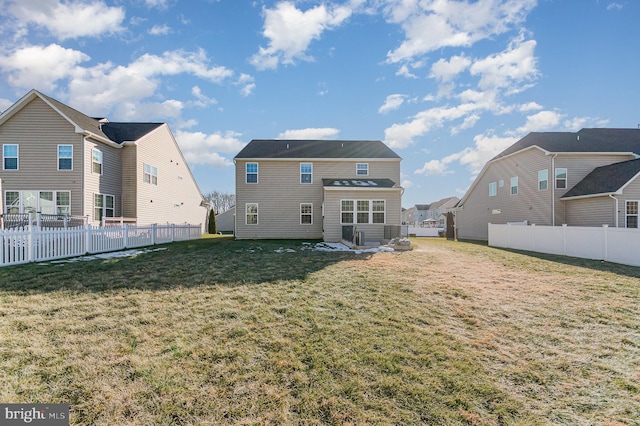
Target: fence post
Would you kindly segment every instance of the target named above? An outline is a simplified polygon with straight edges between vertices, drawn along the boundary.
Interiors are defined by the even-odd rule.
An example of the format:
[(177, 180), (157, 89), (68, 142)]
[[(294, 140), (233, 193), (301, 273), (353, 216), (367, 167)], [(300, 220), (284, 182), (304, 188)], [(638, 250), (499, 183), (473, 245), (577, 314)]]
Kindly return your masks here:
[(122, 225), (121, 223), (121, 226), (123, 226), (124, 232), (124, 248), (128, 248), (129, 246), (129, 240), (128, 242), (129, 236), (129, 225), (127, 224)]
[(90, 253), (92, 250), (91, 244), (92, 240), (91, 233), (91, 229), (92, 225), (91, 224), (87, 224), (85, 228), (85, 253)]
[(532, 251), (536, 251), (535, 248), (535, 234), (536, 230), (535, 226), (536, 226), (535, 224), (531, 224), (530, 226), (531, 230), (532, 246)]
[(33, 223), (33, 213), (31, 212), (29, 213), (29, 217), (28, 232), (29, 230), (28, 239), (27, 260), (30, 262), (32, 262), (34, 258), (34, 227), (32, 223)]
[(154, 245), (156, 244), (156, 240), (157, 224), (156, 225), (155, 223), (151, 225), (151, 235), (152, 239), (151, 244)]
[(604, 247), (603, 260), (608, 262), (608, 224), (603, 224), (603, 229)]
[(562, 230), (563, 248), (563, 254), (565, 257), (567, 252), (566, 248), (567, 244), (566, 238), (566, 234), (567, 224), (562, 224)]
[(175, 224), (172, 223), (171, 226), (171, 242), (174, 242), (175, 240)]

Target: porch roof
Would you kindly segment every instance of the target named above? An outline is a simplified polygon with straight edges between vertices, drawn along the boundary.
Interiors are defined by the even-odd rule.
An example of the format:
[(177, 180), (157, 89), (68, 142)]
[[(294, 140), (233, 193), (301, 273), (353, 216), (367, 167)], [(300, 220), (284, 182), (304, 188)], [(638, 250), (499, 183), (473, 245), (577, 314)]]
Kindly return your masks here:
[(350, 178), (346, 179), (322, 179), (325, 189), (330, 188), (340, 189), (343, 188), (353, 188), (366, 189), (383, 188), (385, 189), (394, 188), (396, 184), (391, 180), (386, 178), (380, 179), (357, 179)]

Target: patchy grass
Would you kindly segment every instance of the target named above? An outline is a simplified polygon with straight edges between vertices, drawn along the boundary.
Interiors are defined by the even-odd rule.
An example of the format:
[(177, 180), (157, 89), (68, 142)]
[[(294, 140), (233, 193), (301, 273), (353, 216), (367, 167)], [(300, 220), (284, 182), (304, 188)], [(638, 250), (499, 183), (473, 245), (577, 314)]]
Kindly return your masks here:
[[(484, 424), (640, 424), (640, 269), (597, 262), (511, 252), (474, 244), (415, 238), (417, 249), (411, 252), (366, 254), (312, 252), (295, 241), (235, 241), (229, 238), (214, 238), (168, 245), (166, 250), (132, 257), (63, 264), (30, 265), (0, 268), (0, 401), (71, 403), (71, 424)], [(296, 249), (295, 253), (275, 252), (282, 247)]]

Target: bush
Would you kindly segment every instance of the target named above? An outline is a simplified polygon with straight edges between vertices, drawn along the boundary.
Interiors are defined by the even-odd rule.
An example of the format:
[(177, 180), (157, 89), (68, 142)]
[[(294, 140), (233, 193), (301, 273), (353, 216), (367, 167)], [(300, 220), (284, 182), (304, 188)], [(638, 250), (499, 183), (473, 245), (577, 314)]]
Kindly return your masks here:
[(208, 227), (207, 230), (209, 234), (216, 234), (217, 232), (216, 222), (215, 217), (215, 213), (213, 209), (211, 209), (209, 213)]

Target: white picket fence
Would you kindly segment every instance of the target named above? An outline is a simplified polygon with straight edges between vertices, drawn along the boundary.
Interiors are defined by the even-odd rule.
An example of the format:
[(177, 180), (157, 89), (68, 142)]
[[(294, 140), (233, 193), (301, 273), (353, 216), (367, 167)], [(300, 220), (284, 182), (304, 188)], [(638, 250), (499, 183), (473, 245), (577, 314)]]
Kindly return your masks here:
[(615, 228), (604, 225), (600, 227), (547, 226), (539, 226), (503, 225), (489, 224), (488, 234), (489, 238), (489, 246), (522, 250), (561, 255), (612, 262), (634, 266), (640, 266), (640, 229)]
[(154, 224), (147, 226), (135, 226), (131, 225), (102, 227), (95, 227), (90, 225), (74, 228), (42, 228), (34, 225), (21, 229), (0, 230), (0, 266), (4, 266), (43, 261), (119, 250), (201, 238), (201, 225), (178, 224), (158, 225)]

